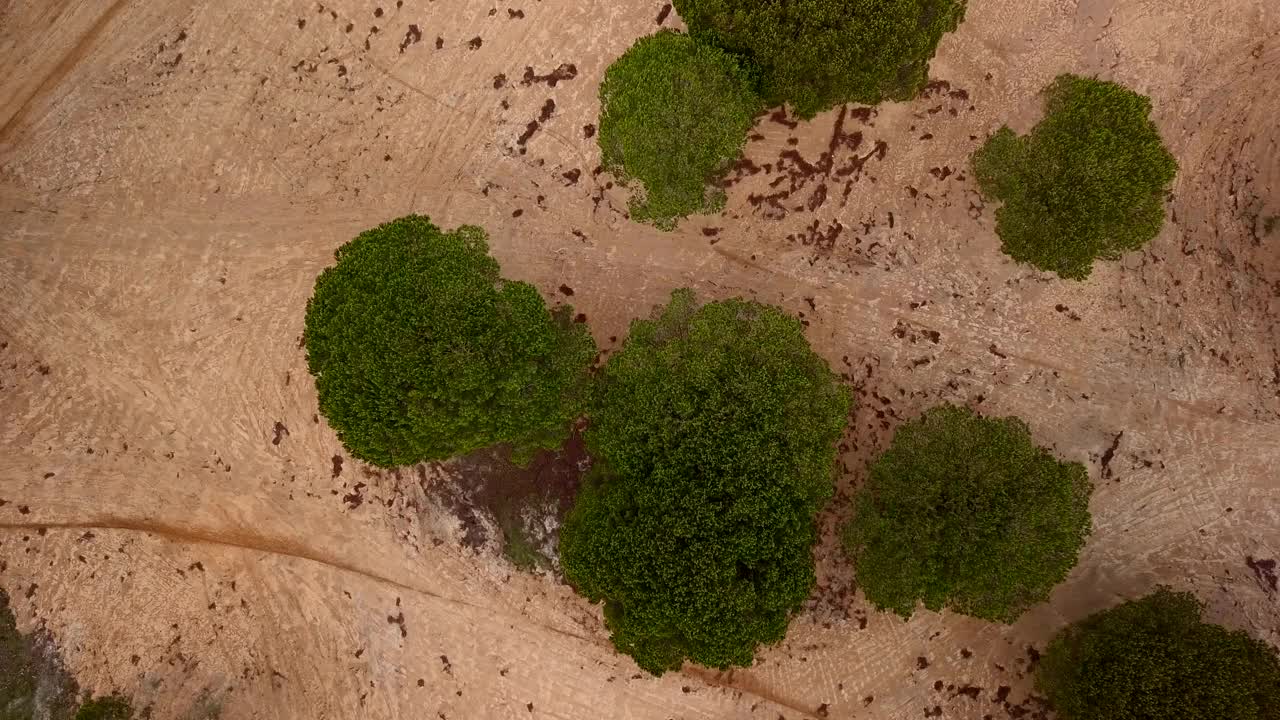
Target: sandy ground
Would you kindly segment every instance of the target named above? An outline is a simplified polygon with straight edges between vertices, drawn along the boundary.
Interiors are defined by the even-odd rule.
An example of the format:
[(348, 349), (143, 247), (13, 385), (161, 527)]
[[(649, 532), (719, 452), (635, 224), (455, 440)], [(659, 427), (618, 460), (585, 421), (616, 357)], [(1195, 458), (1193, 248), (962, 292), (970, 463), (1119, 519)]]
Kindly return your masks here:
[[(157, 718), (191, 718), (212, 700), (227, 718), (977, 718), (1039, 713), (1026, 671), (1061, 624), (1166, 582), (1199, 593), (1214, 619), (1280, 644), (1275, 562), (1280, 550), (1280, 231), (1265, 236), (1264, 218), (1280, 214), (1280, 7), (1270, 0), (972, 0), (966, 22), (940, 46), (927, 96), (909, 103), (833, 111), (793, 128), (785, 117), (760, 121), (721, 216), (694, 218), (669, 235), (626, 221), (624, 193), (600, 173), (592, 134), (602, 70), (636, 38), (655, 29), (662, 2), (384, 0), (374, 3), (241, 0), (12, 0), (0, 4), (0, 470), (0, 579), (24, 628), (48, 627), (82, 686), (129, 692)], [(1051, 599), (1009, 628), (924, 611), (908, 623), (869, 610), (830, 540), (818, 549), (822, 585), (781, 646), (764, 651), (756, 667), (723, 674), (693, 669), (652, 680), (611, 650), (597, 611), (548, 578), (527, 576), (458, 542), (457, 521), (430, 499), (449, 467), (374, 473), (348, 457), (321, 420), (299, 342), (304, 301), (335, 248), (363, 228), (411, 211), (487, 228), (506, 275), (534, 282), (552, 299), (567, 285), (605, 348), (674, 287), (693, 286), (709, 299), (745, 294), (804, 314), (812, 343), (857, 390), (859, 405), (845, 448), (840, 497), (823, 519), (829, 536), (868, 460), (902, 420), (943, 399), (1028, 419), (1039, 440), (1091, 468), (1095, 529), (1078, 567)], [(967, 155), (1002, 122), (1024, 130), (1037, 120), (1039, 88), (1065, 70), (1119, 80), (1153, 97), (1155, 118), (1181, 169), (1168, 204), (1170, 222), (1148, 249), (1097, 268), (1089, 283), (1062, 282), (1007, 261), (967, 169)]]

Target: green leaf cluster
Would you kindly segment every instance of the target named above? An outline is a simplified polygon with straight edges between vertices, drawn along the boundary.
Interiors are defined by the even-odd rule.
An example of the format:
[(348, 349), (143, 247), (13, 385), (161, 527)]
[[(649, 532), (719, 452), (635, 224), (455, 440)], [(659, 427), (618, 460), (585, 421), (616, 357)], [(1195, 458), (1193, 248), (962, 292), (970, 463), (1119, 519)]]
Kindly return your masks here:
[(909, 617), (920, 600), (931, 610), (949, 609), (990, 621), (1011, 622), (1031, 605), (1043, 601), (1075, 564), (1091, 525), (1088, 503), (1091, 487), (1084, 465), (1059, 461), (1033, 443), (1027, 425), (1017, 418), (985, 418), (966, 408), (943, 404), (898, 428), (888, 449), (871, 464), (868, 481), (855, 493), (853, 518), (844, 530), (844, 545), (855, 565), (857, 578), (868, 599), (876, 606)]
[(1114, 260), (1127, 251), (1138, 249), (1157, 235), (1164, 221), (1163, 198), (1176, 174), (1177, 164), (1165, 147), (1153, 122), (1149, 118), (1151, 100), (1118, 84), (1071, 75), (1061, 75), (1045, 90), (1045, 117), (1028, 135), (1020, 137), (1006, 127), (997, 132), (973, 156), (975, 176), (985, 197), (1004, 203), (996, 212), (997, 229), (1005, 253), (1017, 260), (1073, 280), (1087, 279), (1095, 259)]
[(750, 78), (734, 58), (715, 48), (697, 43), (688, 36), (667, 30), (641, 39), (607, 69), (600, 91), (601, 111), (598, 138), (604, 165), (624, 181), (641, 183), (630, 204), (631, 219), (653, 223), (663, 229), (673, 229), (678, 219), (699, 212), (715, 212), (724, 202), (724, 193), (713, 184), (740, 155), (748, 131), (763, 106), (752, 87)]
[(364, 232), (335, 252), (337, 263), (320, 274), (306, 309), (304, 337), (309, 370), (315, 377), (320, 409), (352, 456), (383, 467), (442, 459), (499, 443), (511, 443), (517, 451), (558, 446), (568, 435), (569, 425), (583, 410), (595, 345), (585, 326), (572, 322), (570, 307), (559, 307), (550, 313), (533, 285), (501, 279), (497, 262), (488, 255), (487, 236), (480, 227), (466, 226), (443, 232), (426, 217), (413, 214)]
[(1038, 668), (1035, 682), (1064, 720), (1273, 720), (1280, 718), (1280, 664), (1274, 649), (1242, 632), (1201, 621), (1202, 606), (1193, 595), (1163, 587), (1144, 598), (1128, 602), (1093, 615), (1064, 629), (1052, 640)]
[(887, 99), (905, 100), (914, 96), (927, 82), (928, 65), (943, 34), (954, 30), (963, 18), (966, 0), (790, 0), (786, 2), (755, 0), (672, 0), (694, 38), (741, 56), (757, 68), (762, 96), (771, 105), (790, 103), (797, 114), (805, 118), (845, 102), (876, 104)]
[(699, 306), (691, 290), (679, 290), (650, 319), (633, 321), (626, 344), (603, 366), (593, 398), (586, 440), (597, 464), (562, 528), (560, 551), (566, 578), (591, 601), (605, 601), (605, 617), (616, 647), (652, 673), (678, 668), (684, 659), (717, 668), (750, 665), (757, 645), (781, 640), (791, 615), (808, 595), (815, 581), (812, 547), (816, 539), (815, 514), (831, 494), (836, 442), (844, 428), (851, 400), (823, 360), (810, 350), (799, 321), (772, 307), (737, 299)]

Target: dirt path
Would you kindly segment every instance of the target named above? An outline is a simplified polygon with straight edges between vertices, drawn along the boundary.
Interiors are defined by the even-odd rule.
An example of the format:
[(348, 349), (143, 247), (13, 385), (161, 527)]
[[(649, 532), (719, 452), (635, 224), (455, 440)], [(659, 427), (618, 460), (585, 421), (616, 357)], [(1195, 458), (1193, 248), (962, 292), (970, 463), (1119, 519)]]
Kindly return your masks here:
[[(966, 23), (941, 46), (929, 93), (912, 103), (828, 112), (809, 124), (764, 117), (734, 178), (724, 216), (696, 218), (667, 235), (625, 221), (626, 195), (595, 169), (595, 90), (604, 67), (637, 36), (654, 30), (664, 3), (521, 3), (491, 8), (468, 2), (337, 3), (15, 2), (0, 11), (0, 60), (23, 73), (0, 83), (0, 216), (0, 577), (23, 626), (48, 625), (82, 686), (131, 691), (160, 718), (181, 717), (205, 695), (221, 699), (225, 717), (891, 718), (1039, 712), (1025, 674), (1060, 624), (1164, 582), (1198, 591), (1216, 619), (1280, 643), (1271, 561), (1280, 556), (1280, 509), (1274, 504), (1280, 448), (1280, 237), (1263, 233), (1264, 218), (1280, 214), (1280, 132), (1267, 82), (1280, 68), (1280, 14), (1262, 0), (1147, 2), (973, 0)], [(819, 551), (821, 589), (785, 641), (749, 670), (644, 677), (610, 649), (596, 610), (549, 580), (528, 577), (461, 547), (455, 520), (427, 492), (449, 468), (373, 472), (348, 457), (319, 418), (298, 338), (310, 286), (337, 246), (365, 227), (409, 211), (485, 226), (506, 274), (529, 281), (586, 314), (603, 348), (617, 344), (629, 321), (682, 285), (713, 298), (747, 294), (804, 315), (813, 344), (857, 389), (859, 405), (843, 459), (842, 498), (900, 421), (943, 399), (1026, 418), (1039, 440), (1092, 468), (1095, 530), (1079, 567), (1047, 604), (1006, 629), (927, 612), (906, 623), (868, 610), (829, 539)], [(967, 169), (967, 155), (1002, 121), (1024, 130), (1037, 118), (1036, 91), (1060, 71), (1099, 73), (1152, 95), (1156, 120), (1181, 166), (1165, 231), (1148, 249), (1097, 269), (1088, 284), (1060, 283), (1006, 262)], [(844, 511), (838, 500), (823, 522), (829, 536)]]

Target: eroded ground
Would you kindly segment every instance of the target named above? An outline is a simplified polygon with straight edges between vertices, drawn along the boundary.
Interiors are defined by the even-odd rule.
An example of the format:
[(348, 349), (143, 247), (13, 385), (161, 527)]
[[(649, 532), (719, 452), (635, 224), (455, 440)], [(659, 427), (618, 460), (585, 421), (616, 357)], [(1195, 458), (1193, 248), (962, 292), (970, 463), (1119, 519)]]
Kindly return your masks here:
[[(992, 718), (1043, 715), (1026, 674), (1060, 625), (1164, 582), (1198, 592), (1214, 619), (1280, 644), (1276, 560), (1280, 555), (1280, 228), (1280, 99), (1280, 8), (1266, 0), (971, 0), (967, 21), (941, 44), (928, 93), (909, 103), (840, 108), (800, 124), (783, 114), (763, 117), (732, 176), (724, 215), (691, 219), (668, 235), (625, 220), (626, 194), (595, 168), (596, 87), (605, 67), (637, 37), (679, 20), (662, 2), (467, 1), (13, 0), (0, 11), (0, 460), (0, 579), (23, 629), (46, 628), (85, 691), (126, 691), (158, 718), (186, 717), (215, 702), (227, 718)], [(476, 551), (441, 488), (469, 483), (465, 464), (375, 473), (348, 457), (319, 417), (300, 342), (304, 301), (335, 248), (362, 229), (410, 211), (487, 227), (504, 272), (583, 312), (602, 348), (616, 347), (629, 321), (682, 285), (711, 298), (747, 295), (803, 314), (813, 344), (857, 391), (837, 500), (825, 516), (820, 588), (786, 639), (749, 670), (644, 676), (610, 648), (597, 611), (548, 577), (522, 574), (488, 548)], [(1079, 566), (1047, 603), (1008, 628), (927, 612), (906, 623), (866, 607), (832, 541), (849, 490), (899, 422), (944, 399), (1028, 419), (1038, 440), (1091, 468), (1095, 530)], [(1066, 70), (1117, 80), (1153, 97), (1155, 119), (1180, 165), (1163, 233), (1145, 250), (1099, 266), (1086, 284), (1059, 281), (1006, 261), (966, 158), (1002, 122), (1023, 131), (1037, 120), (1039, 88)]]

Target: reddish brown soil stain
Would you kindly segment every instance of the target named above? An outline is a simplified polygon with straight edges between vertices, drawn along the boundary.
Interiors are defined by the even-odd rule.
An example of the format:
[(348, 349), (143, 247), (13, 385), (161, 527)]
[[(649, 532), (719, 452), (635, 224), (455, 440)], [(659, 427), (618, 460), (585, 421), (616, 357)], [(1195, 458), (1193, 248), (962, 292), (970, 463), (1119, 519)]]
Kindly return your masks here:
[(354, 487), (351, 493), (346, 494), (342, 498), (343, 502), (347, 504), (351, 509), (355, 509), (361, 506), (364, 502), (364, 498), (362, 492), (366, 485), (364, 482), (358, 482)]
[(522, 19), (526, 16), (522, 10), (508, 8), (507, 11), (509, 20)]
[(526, 152), (526, 148), (524, 147), (533, 136), (540, 128), (540, 124), (537, 120), (529, 122), (526, 126), (525, 130), (517, 139), (517, 144), (520, 148), (521, 155)]
[(563, 284), (559, 286), (559, 291), (563, 294), (567, 296), (574, 296), (574, 290), (569, 286)]
[(395, 616), (388, 615), (387, 620), (389, 624), (394, 624), (398, 626), (402, 639), (407, 637), (408, 635), (403, 611), (401, 611)]
[(481, 37), (477, 36), (468, 41), (468, 48), (472, 50), (477, 50), (481, 48), (483, 44), (483, 40)]
[(414, 24), (410, 24), (407, 29), (406, 33), (399, 46), (399, 51), (402, 55), (408, 47), (421, 41), (422, 37), (421, 31), (418, 25)]
[(825, 230), (821, 229), (819, 219), (814, 219), (811, 224), (805, 227), (801, 232), (787, 235), (787, 240), (793, 243), (797, 242), (808, 247), (813, 247), (823, 254), (831, 252), (834, 248), (838, 239), (845, 229), (839, 221), (832, 221)]
[(665, 3), (659, 12), (656, 19), (656, 24), (662, 25), (668, 17), (672, 10), (672, 5), (669, 3)]
[(336, 454), (332, 456), (332, 477), (336, 478), (341, 475), (343, 467), (343, 459), (341, 455)]
[(785, 126), (792, 130), (799, 126), (799, 122), (788, 117), (785, 108), (779, 108), (769, 115), (769, 119), (774, 122)]
[[(815, 161), (810, 161), (792, 147), (779, 153), (776, 165), (766, 164), (763, 169), (767, 173), (776, 170), (779, 174), (768, 183), (773, 192), (749, 194), (748, 202), (770, 219), (783, 219), (792, 211), (815, 211), (826, 203), (830, 196), (829, 179), (842, 181), (841, 203), (845, 205), (855, 183), (860, 179), (865, 165), (870, 159), (884, 160), (889, 146), (881, 140), (865, 155), (856, 152), (863, 142), (862, 132), (845, 130), (849, 117), (870, 118), (873, 112), (868, 108), (859, 108), (853, 111), (845, 104), (837, 114), (826, 149)], [(794, 242), (805, 236), (820, 250), (810, 262), (834, 249), (834, 238), (840, 231), (833, 226), (824, 242), (815, 236), (816, 227), (810, 226), (807, 232), (793, 233), (789, 239)], [(762, 168), (745, 158), (733, 165), (729, 176), (719, 185), (727, 187), (750, 175), (758, 174)], [(769, 116), (775, 122), (789, 126), (793, 122), (780, 110)], [(788, 201), (801, 190), (809, 190), (802, 203), (792, 205)], [(852, 151), (852, 156), (837, 165), (837, 156), (841, 150)]]
[(588, 124), (583, 126), (583, 132), (584, 138), (589, 139), (595, 136), (596, 132), (596, 126), (593, 124)]
[(500, 89), (504, 87), (507, 82), (507, 78), (505, 74), (499, 73), (493, 77), (492, 84), (493, 89)]
[(1114, 436), (1110, 446), (1104, 452), (1101, 457), (1100, 464), (1100, 474), (1103, 479), (1110, 479), (1112, 476), (1112, 471), (1110, 465), (1114, 457), (1124, 433), (1125, 432), (1121, 431)]
[(577, 77), (578, 71), (575, 64), (570, 63), (563, 63), (550, 73), (543, 75), (536, 74), (531, 66), (526, 67), (520, 84), (526, 87), (536, 83), (545, 83), (550, 87), (555, 87), (559, 82), (573, 79)]
[(275, 421), (273, 429), (272, 445), (278, 446), (281, 442), (283, 438), (289, 435), (289, 432), (286, 426), (280, 421)]
[(561, 174), (561, 177), (565, 179), (567, 185), (574, 185), (579, 181), (581, 174), (581, 170), (576, 168)]

